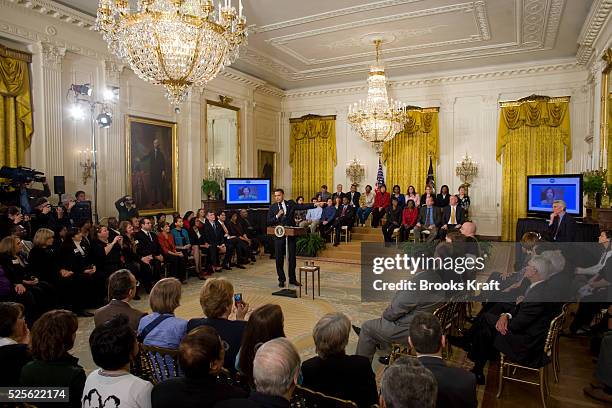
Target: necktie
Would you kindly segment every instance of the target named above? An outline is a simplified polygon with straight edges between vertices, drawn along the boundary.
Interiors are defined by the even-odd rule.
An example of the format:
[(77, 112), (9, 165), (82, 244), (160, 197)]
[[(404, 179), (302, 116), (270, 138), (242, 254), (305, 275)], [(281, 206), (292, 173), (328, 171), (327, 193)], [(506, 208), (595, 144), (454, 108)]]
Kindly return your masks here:
[(342, 211), (341, 216), (344, 216), (346, 212), (346, 206), (343, 206), (343, 207)]
[(147, 236), (150, 241), (152, 241), (152, 239), (150, 233), (151, 232), (147, 232)]
[(432, 209), (428, 207), (427, 210), (427, 225), (429, 225), (433, 224), (431, 217), (432, 215), (431, 210)]
[(554, 236), (554, 240), (556, 240), (558, 232), (559, 232), (562, 219), (561, 217), (558, 217), (558, 222), (556, 230)]
[(451, 225), (455, 225), (456, 224), (455, 215), (455, 206), (451, 207), (451, 211), (450, 222)]

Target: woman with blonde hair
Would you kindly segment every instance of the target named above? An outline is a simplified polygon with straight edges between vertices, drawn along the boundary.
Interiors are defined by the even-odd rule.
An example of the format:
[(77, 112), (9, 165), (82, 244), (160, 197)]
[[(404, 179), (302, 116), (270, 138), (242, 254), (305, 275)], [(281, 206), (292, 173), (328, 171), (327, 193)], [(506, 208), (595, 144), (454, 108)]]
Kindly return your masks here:
[(149, 301), (152, 313), (143, 317), (140, 321), (138, 328), (138, 338), (143, 344), (170, 349), (178, 349), (181, 340), (187, 332), (187, 320), (175, 317), (175, 311), (180, 305), (180, 301), (182, 293), (182, 286), (180, 281), (175, 278), (165, 278), (158, 281), (153, 287), (149, 296)]

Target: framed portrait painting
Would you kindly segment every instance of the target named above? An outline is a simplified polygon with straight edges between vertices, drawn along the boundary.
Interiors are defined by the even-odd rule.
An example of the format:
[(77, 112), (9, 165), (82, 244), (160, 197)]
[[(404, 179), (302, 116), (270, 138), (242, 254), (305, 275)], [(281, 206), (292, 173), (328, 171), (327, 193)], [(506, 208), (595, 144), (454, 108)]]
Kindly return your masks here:
[(272, 188), (276, 187), (276, 152), (262, 150), (258, 150), (257, 175), (257, 177), (262, 178), (267, 178), (271, 180)]
[(126, 132), (127, 175), (128, 193), (134, 200), (141, 215), (147, 215), (160, 212), (169, 213), (178, 211), (178, 179), (176, 123), (127, 115)]

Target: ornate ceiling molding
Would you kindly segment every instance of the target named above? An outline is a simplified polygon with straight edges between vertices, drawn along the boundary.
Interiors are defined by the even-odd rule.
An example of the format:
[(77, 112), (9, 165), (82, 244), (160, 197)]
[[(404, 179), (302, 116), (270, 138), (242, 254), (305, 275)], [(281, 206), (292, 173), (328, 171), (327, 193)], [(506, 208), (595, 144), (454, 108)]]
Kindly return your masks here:
[(52, 17), (64, 22), (89, 30), (94, 30), (95, 26), (95, 18), (91, 16), (55, 2), (51, 0), (6, 0), (7, 1), (19, 5), (37, 12), (43, 15)]
[(589, 14), (582, 28), (579, 38), (579, 47), (576, 58), (579, 64), (587, 64), (593, 55), (594, 51), (593, 45), (598, 38), (606, 22), (610, 17), (612, 10), (612, 0), (595, 0), (592, 6)]

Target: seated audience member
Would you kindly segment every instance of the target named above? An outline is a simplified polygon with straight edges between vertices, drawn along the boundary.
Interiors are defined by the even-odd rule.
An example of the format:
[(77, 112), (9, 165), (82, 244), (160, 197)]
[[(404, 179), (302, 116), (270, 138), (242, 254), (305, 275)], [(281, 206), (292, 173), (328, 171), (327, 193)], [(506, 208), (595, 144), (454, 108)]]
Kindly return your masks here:
[(319, 195), (321, 196), (321, 200), (326, 202), (327, 200), (327, 199), (331, 198), (331, 194), (329, 193), (327, 185), (322, 185), (320, 189)]
[(409, 200), (413, 201), (415, 205), (416, 208), (420, 205), (420, 198), (419, 194), (415, 190), (414, 186), (410, 185), (407, 189), (407, 193), (405, 195), (405, 203), (407, 204)]
[[(310, 229), (310, 233), (315, 233), (321, 221), (322, 214), (323, 212), (323, 208), (319, 206), (315, 206), (314, 208), (307, 210), (306, 215), (304, 220), (297, 225), (300, 227), (307, 227)], [(317, 203), (317, 198), (313, 197), (311, 201), (314, 205)]]
[(425, 193), (421, 195), (420, 200), (420, 207), (424, 206), (426, 205), (426, 201), (428, 197), (432, 197), (434, 205), (435, 205), (436, 201), (436, 195), (434, 191), (432, 186), (429, 183), (425, 188)]
[(415, 315), (410, 328), (409, 344), (416, 351), (417, 357), (424, 367), (431, 371), (437, 382), (437, 407), (462, 408), (477, 407), (476, 386), (476, 378), (473, 374), (460, 368), (451, 367), (446, 364), (442, 357), (441, 351), (445, 344), (446, 339), (442, 333), (440, 323), (436, 317), (429, 313), (420, 312)]
[(465, 220), (469, 219), (468, 213), (471, 202), (469, 197), (466, 193), (466, 189), (464, 185), (460, 185), (458, 189), (458, 194), (457, 194), (459, 205), (463, 208)]
[(380, 225), (380, 221), (386, 213), (387, 209), (391, 205), (390, 198), (390, 194), (386, 190), (386, 184), (381, 184), (378, 192), (376, 192), (375, 198), (372, 211), (372, 216), (371, 227), (376, 228)]
[(34, 234), (38, 229), (43, 228), (53, 229), (55, 226), (55, 220), (52, 213), (52, 209), (48, 199), (43, 197), (41, 197), (36, 199), (32, 202), (32, 206), (33, 212), (32, 212), (30, 224), (31, 224), (31, 233)]
[[(191, 227), (191, 223), (195, 217), (195, 213), (192, 211), (188, 211), (184, 214), (183, 219), (183, 227), (187, 229), (188, 229)], [(176, 218), (175, 216), (174, 220)]]
[(163, 223), (158, 226), (158, 233), (157, 237), (163, 258), (168, 267), (169, 275), (178, 279), (183, 283), (187, 283), (187, 274), (185, 257), (185, 253), (177, 249), (175, 242), (168, 223)]
[(234, 398), (245, 398), (248, 394), (242, 389), (231, 385), (218, 382), (216, 378), (222, 371), (224, 359), (224, 345), (216, 330), (211, 327), (203, 326), (190, 331), (180, 343), (178, 360), (184, 376), (168, 379), (154, 386), (151, 398), (153, 408), (212, 408), (219, 401)]
[[(195, 254), (191, 244), (188, 230), (191, 226), (189, 228), (184, 226), (184, 220), (180, 217), (175, 218), (173, 223), (170, 227), (170, 232), (174, 240), (175, 245), (177, 250), (183, 253), (186, 259), (192, 252), (195, 258)], [(190, 224), (194, 224), (195, 222), (195, 218), (192, 218)]]
[(144, 217), (139, 219), (140, 230), (134, 234), (134, 238), (136, 245), (136, 253), (139, 258), (140, 270), (140, 275), (139, 279), (148, 293), (154, 282), (158, 280), (161, 275), (161, 265), (164, 259), (162, 255), (160, 246), (157, 237), (152, 231), (152, 220)]
[(334, 221), (335, 239), (334, 246), (338, 246), (340, 243), (340, 238), (342, 227), (346, 226), (350, 229), (354, 222), (354, 209), (350, 204), (348, 194), (342, 197), (343, 202), (337, 211), (337, 214)]
[[(203, 229), (206, 242), (209, 244), (207, 256), (207, 266), (206, 268), (208, 273), (218, 272), (222, 270), (221, 265), (222, 260), (221, 257), (227, 253), (227, 248), (225, 244), (223, 236), (224, 234), (222, 227), (217, 222), (215, 213), (212, 211), (208, 211), (206, 216), (207, 220)], [(229, 259), (227, 259), (227, 269), (229, 269)]]
[(41, 228), (35, 233), (33, 240), (33, 247), (30, 252), (28, 260), (28, 269), (31, 275), (35, 276), (41, 281), (47, 282), (53, 286), (59, 278), (57, 265), (58, 259), (58, 255), (53, 245), (54, 241), (54, 231), (45, 228)]
[[(257, 245), (258, 249), (260, 244), (264, 246), (264, 251), (267, 253), (273, 254), (274, 248), (272, 240), (272, 237), (268, 236), (264, 231), (259, 231), (253, 223), (249, 219), (249, 212), (245, 209), (241, 209), (239, 212), (239, 221), (241, 224), (248, 237), (255, 242), (259, 244)], [(272, 255), (271, 258), (275, 258)]]
[(201, 257), (206, 255), (208, 253), (209, 245), (206, 241), (204, 234), (204, 222), (200, 220), (200, 217), (193, 220), (192, 225), (188, 232), (191, 245), (192, 245), (194, 256), (194, 260), (199, 279), (203, 280), (209, 274), (208, 271), (203, 270), (201, 262)]
[[(131, 223), (127, 221), (121, 221), (118, 230), (123, 239), (121, 245), (121, 257), (126, 269), (129, 269), (138, 280), (140, 277), (140, 266), (139, 262), (140, 260), (136, 252), (136, 246), (133, 227)], [(137, 300), (140, 298), (136, 294), (135, 299)]]
[(436, 407), (437, 392), (438, 387), (434, 375), (416, 359), (412, 357), (402, 357), (384, 371), (381, 381), (381, 388), (379, 402), (380, 408), (432, 408)]
[(138, 354), (138, 345), (134, 330), (129, 326), (127, 317), (123, 315), (118, 315), (94, 328), (89, 338), (89, 343), (92, 357), (94, 362), (99, 368), (91, 372), (87, 377), (83, 391), (82, 406), (86, 408), (99, 406), (99, 401), (108, 401), (119, 406), (127, 408), (151, 408), (151, 392), (153, 388), (152, 384), (130, 373), (130, 365)]
[(386, 216), (386, 223), (382, 226), (382, 230), (385, 242), (393, 242), (392, 236), (395, 229), (400, 228), (402, 219), (402, 210), (399, 204), (398, 198), (394, 196), (391, 199), (391, 206), (388, 208)]
[(240, 374), (243, 382), (254, 389), (253, 376), (253, 363), (256, 351), (260, 345), (270, 340), (281, 337), (285, 337), (284, 328), (284, 317), (280, 306), (273, 304), (265, 304), (255, 309), (251, 314), (244, 330), (239, 352), (236, 358), (236, 367)]
[(140, 224), (141, 217), (136, 216), (134, 217), (130, 217), (129, 221), (132, 225), (134, 234), (139, 233), (137, 232), (141, 231)]
[(205, 208), (199, 208), (196, 213), (196, 215), (195, 219), (200, 220), (203, 224), (206, 220), (206, 212)]
[(363, 204), (361, 204), (357, 210), (357, 216), (359, 221), (359, 225), (364, 226), (373, 209), (375, 199), (375, 195), (372, 191), (371, 185), (365, 185), (365, 191), (361, 197), (363, 200)]
[(0, 219), (0, 238), (3, 238), (7, 236), (11, 235), (11, 228), (16, 225), (20, 225), (24, 224), (24, 216), (22, 213), (20, 208), (16, 206), (10, 206), (6, 211), (6, 215), (3, 215)]
[(121, 259), (121, 246), (123, 238), (119, 235), (116, 235), (111, 241), (109, 238), (109, 229), (104, 226), (95, 226), (95, 237), (92, 248), (92, 261), (96, 267), (96, 270), (100, 273), (102, 273), (105, 280), (114, 272), (122, 268), (123, 266)]
[(361, 193), (357, 191), (357, 184), (352, 183), (354, 184), (351, 184), (350, 191), (345, 195), (349, 197), (349, 202), (355, 211), (359, 208), (360, 204), (360, 201)]
[(584, 388), (584, 393), (597, 400), (605, 403), (612, 404), (612, 326), (609, 320), (608, 325), (608, 332), (604, 334), (601, 344), (599, 354), (597, 361), (595, 376), (596, 376), (597, 382)]
[(450, 202), (450, 196), (449, 187), (446, 185), (442, 185), (440, 189), (440, 193), (436, 196), (435, 206), (440, 208), (444, 208), (448, 206)]
[(180, 303), (182, 287), (180, 282), (175, 278), (164, 278), (157, 282), (152, 289), (149, 297), (149, 301), (152, 313), (141, 318), (138, 327), (138, 338), (143, 344), (170, 349), (177, 349), (187, 330), (187, 322), (186, 320), (175, 317), (174, 312), (179, 307)]
[(433, 196), (429, 196), (419, 210), (419, 214), (417, 222), (414, 228), (414, 235), (416, 243), (420, 241), (422, 232), (426, 230), (430, 232), (427, 241), (432, 241), (436, 238), (441, 220), (441, 216), (438, 208), (434, 206), (434, 200)]
[[(228, 344), (228, 348), (225, 353), (225, 360), (224, 367), (231, 371), (235, 371), (235, 360), (239, 349), (246, 324), (244, 319), (248, 311), (248, 304), (241, 302), (234, 302), (234, 289), (232, 284), (228, 280), (221, 278), (209, 278), (205, 283), (200, 293), (200, 303), (205, 316), (202, 318), (195, 318), (188, 321), (187, 328), (188, 332), (197, 327), (202, 326), (209, 326), (215, 328), (221, 338)], [(236, 320), (230, 320), (228, 319), (234, 308), (234, 304), (236, 309)]]
[(52, 288), (45, 282), (38, 279), (29, 272), (25, 263), (18, 255), (19, 247), (19, 238), (12, 236), (4, 237), (0, 242), (0, 265), (6, 277), (10, 282), (12, 286), (12, 293), (5, 299), (15, 301), (24, 305), (26, 320), (30, 327), (40, 315), (54, 306), (54, 297)]
[(78, 363), (78, 359), (68, 352), (73, 348), (78, 326), (78, 319), (74, 313), (64, 310), (55, 310), (44, 313), (34, 324), (31, 333), (31, 349), (33, 360), (25, 365), (21, 371), (20, 382), (23, 387), (68, 387), (70, 403), (66, 406), (75, 407), (81, 407), (81, 399), (86, 379), (85, 371)]
[(132, 330), (137, 331), (140, 320), (146, 313), (131, 307), (130, 303), (136, 294), (137, 288), (137, 283), (133, 274), (128, 269), (122, 269), (112, 273), (108, 280), (108, 297), (110, 300), (108, 304), (97, 310), (94, 314), (94, 322), (97, 327), (110, 320), (117, 315), (125, 315), (128, 319), (129, 326)]
[[(299, 225), (301, 222), (305, 220), (305, 218), (307, 210), (295, 210), (294, 213), (294, 221), (295, 225)], [(303, 205), (305, 200), (303, 196), (299, 196), (295, 199), (296, 203), (302, 205), (302, 203)]]
[(391, 198), (396, 197), (398, 201), (398, 208), (403, 209), (405, 205), (405, 197), (401, 192), (401, 187), (398, 185), (394, 185), (392, 189)]
[(87, 248), (88, 251), (91, 255), (92, 239), (92, 222), (87, 219), (81, 222), (81, 224), (77, 224), (77, 228), (80, 230), (82, 239), (80, 244)]
[[(225, 269), (230, 270), (232, 266), (234, 266), (240, 269), (245, 269), (244, 264), (248, 263), (247, 257), (248, 255), (248, 248), (240, 242), (236, 236), (232, 235), (226, 225), (227, 217), (225, 211), (220, 211), (217, 217), (217, 224), (220, 225), (223, 233), (223, 241), (227, 249), (224, 259)], [(235, 252), (237, 256), (237, 263), (231, 263)]]
[[(160, 225), (167, 222), (166, 215), (163, 213), (158, 213), (155, 218), (155, 224), (154, 229), (157, 230), (159, 225)], [(183, 218), (179, 217), (177, 218), (181, 218), (181, 219)]]
[(401, 230), (401, 241), (407, 241), (410, 235), (410, 231), (415, 227), (418, 219), (419, 211), (416, 206), (416, 202), (411, 198), (407, 200), (406, 205), (402, 211)]
[(575, 242), (577, 225), (574, 217), (566, 212), (566, 203), (562, 200), (554, 200), (553, 206), (553, 210), (550, 216), (548, 227), (548, 231), (554, 242)]
[[(433, 289), (431, 290), (401, 290), (396, 292), (390, 304), (385, 310), (380, 318), (366, 321), (361, 328), (353, 327), (359, 336), (356, 353), (372, 360), (378, 345), (384, 350), (392, 343), (407, 344), (410, 325), (415, 313), (421, 311), (432, 312), (445, 300), (444, 292)], [(413, 280), (424, 280), (431, 283), (441, 282), (441, 278), (435, 270), (419, 271), (414, 275)], [(388, 363), (386, 357), (384, 363)]]
[(230, 234), (238, 238), (238, 246), (243, 248), (242, 250), (247, 256), (247, 261), (256, 262), (255, 254), (257, 253), (258, 248), (258, 243), (255, 241), (249, 238), (239, 221), (239, 216), (237, 212), (232, 212), (230, 216), (230, 220), (227, 224)]
[(472, 371), (476, 376), (478, 384), (485, 384), (484, 367), (487, 361), (493, 358), (498, 350), (502, 352), (515, 362), (530, 367), (540, 367), (548, 362), (543, 353), (543, 349), (550, 322), (561, 310), (558, 304), (548, 301), (551, 297), (550, 289), (545, 281), (551, 274), (554, 268), (548, 257), (539, 255), (532, 258), (529, 262), (525, 272), (525, 277), (531, 283), (524, 296), (516, 305), (510, 305), (501, 314), (496, 308), (496, 313), (488, 312), (479, 316), (465, 337), (450, 337), (452, 343), (468, 350), (468, 356), (475, 364)]
[(328, 395), (355, 402), (359, 407), (368, 408), (377, 402), (377, 389), (375, 377), (369, 360), (363, 356), (355, 355), (347, 356), (345, 350), (348, 343), (351, 326), (349, 319), (343, 313), (335, 313), (326, 315), (318, 321), (313, 330), (313, 335), (317, 356), (302, 363), (303, 386)]
[(446, 233), (461, 228), (461, 226), (465, 220), (463, 209), (458, 203), (458, 199), (456, 195), (452, 195), (449, 199), (449, 205), (443, 208), (442, 213), (441, 239)]
[(0, 361), (2, 361), (2, 368), (0, 371), (0, 383), (3, 386), (20, 386), (19, 380), (22, 368), (27, 363), (32, 360), (29, 349), (30, 337), (30, 333), (25, 321), (23, 305), (12, 302), (0, 303)]
[(294, 345), (288, 340), (284, 338), (278, 338), (265, 343), (256, 351), (253, 367), (253, 373), (256, 391), (252, 392), (248, 399), (233, 399), (220, 402), (215, 406), (218, 408), (289, 408), (291, 398), (297, 384), (300, 370), (300, 357)]
[(331, 197), (334, 202), (336, 202), (336, 200), (339, 196), (342, 202), (342, 198), (346, 195), (345, 194), (343, 191), (343, 186), (342, 184), (338, 184), (336, 190), (337, 191), (333, 193)]
[(123, 196), (125, 197), (120, 198), (115, 202), (115, 206), (118, 212), (119, 217), (119, 221), (125, 221), (133, 219), (135, 217), (139, 217), (138, 211), (136, 207), (135, 203), (132, 197), (128, 196)]
[(324, 236), (328, 235), (333, 227), (334, 220), (336, 216), (336, 208), (331, 198), (327, 198), (326, 207), (322, 211), (321, 221), (319, 226), (321, 235)]
[(115, 217), (108, 217), (107, 224), (107, 225), (109, 232), (109, 240), (113, 240), (115, 236), (121, 235), (120, 231), (119, 230), (119, 220)]

